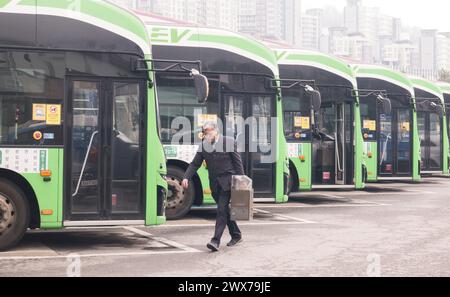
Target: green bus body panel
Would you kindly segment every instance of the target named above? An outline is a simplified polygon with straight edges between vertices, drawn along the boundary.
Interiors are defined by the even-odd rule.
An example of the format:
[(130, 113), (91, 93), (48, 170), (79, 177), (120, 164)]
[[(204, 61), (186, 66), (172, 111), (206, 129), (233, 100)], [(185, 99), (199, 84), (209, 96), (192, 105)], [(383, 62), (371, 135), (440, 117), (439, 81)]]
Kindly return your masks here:
[(406, 77), (402, 75), (402, 74), (389, 69), (379, 68), (373, 68), (361, 66), (355, 66), (354, 69), (355, 69), (355, 73), (357, 77), (360, 75), (364, 78), (363, 74), (370, 75), (368, 76), (375, 75), (380, 77), (384, 77), (392, 81), (394, 81), (398, 83), (401, 88), (409, 87), (411, 92), (413, 91), (413, 86), (411, 81)]
[[(365, 162), (367, 170), (367, 174), (368, 182), (376, 182), (378, 179), (378, 146), (377, 142), (365, 142), (364, 148), (365, 152)], [(369, 153), (371, 153), (373, 157), (368, 157)]]
[(203, 165), (198, 171), (197, 173), (200, 179), (203, 191), (203, 204), (208, 204), (206, 205), (215, 204), (215, 200), (213, 199), (209, 181), (209, 176), (207, 168)]
[[(444, 94), (450, 95), (450, 83), (446, 83), (440, 82), (439, 85)], [(450, 158), (450, 142), (448, 145), (448, 158)], [(447, 136), (450, 132), (450, 131), (446, 130)], [(450, 164), (448, 164), (449, 170), (449, 174), (450, 172)], [(447, 116), (446, 119), (446, 121), (448, 121), (450, 120)], [(447, 127), (449, 126), (447, 125), (446, 125)], [(448, 122), (447, 123), (448, 125)], [(448, 140), (448, 137), (447, 138)]]
[[(450, 172), (449, 167), (449, 153), (450, 145), (448, 135), (449, 135), (448, 126), (448, 120), (447, 116), (444, 116), (443, 119), (443, 145), (443, 172), (444, 174), (448, 174)], [(447, 154), (445, 153), (446, 151), (447, 153)]]
[(39, 173), (25, 173), (21, 174), (28, 182), (32, 188), (36, 196), (39, 207), (39, 211), (44, 210), (53, 210), (53, 215), (41, 215), (41, 228), (45, 229), (54, 228), (61, 228), (63, 220), (63, 162), (64, 155), (63, 153), (63, 149), (50, 149), (42, 148), (42, 150), (48, 150), (47, 158), (48, 166), (44, 169), (52, 171), (51, 181), (46, 183)]
[[(168, 189), (167, 182), (164, 177), (167, 173), (166, 157), (159, 135), (159, 130), (156, 118), (157, 112), (155, 88), (148, 88), (147, 121), (147, 159), (146, 194), (147, 203), (146, 204), (146, 216), (145, 221), (146, 225), (157, 225), (164, 224), (166, 220), (165, 216), (157, 216), (157, 191), (158, 187), (164, 188), (167, 193)], [(149, 61), (147, 64), (148, 69), (152, 69), (152, 65)], [(154, 82), (155, 79), (154, 74), (150, 73), (149, 75)], [(148, 61), (152, 58), (150, 54), (145, 56)]]
[(309, 61), (324, 65), (325, 66), (333, 68), (338, 71), (342, 73), (351, 77), (353, 76), (353, 74), (350, 68), (344, 63), (338, 60), (331, 57), (322, 55), (304, 54), (288, 54), (285, 59), (287, 60), (296, 61)]
[[(365, 65), (355, 65), (353, 68), (357, 77), (365, 78), (369, 78), (371, 77), (389, 82), (403, 88), (411, 93), (412, 99), (415, 107), (414, 89), (413, 82), (409, 78), (398, 72), (390, 69), (375, 66)], [(414, 106), (413, 112), (413, 131), (412, 169), (412, 181), (421, 181), (420, 170), (420, 163), (421, 158), (420, 145), (420, 140), (418, 130), (417, 112)], [(369, 145), (370, 150), (365, 152), (366, 165), (368, 170), (368, 181), (373, 182), (378, 181), (378, 147), (377, 143), (371, 142), (366, 142), (366, 146)], [(369, 151), (374, 155), (370, 159), (367, 154)]]
[(236, 36), (219, 36), (203, 34), (193, 34), (188, 40), (207, 43), (211, 43), (227, 45), (247, 51), (264, 59), (271, 64), (276, 67), (277, 67), (276, 59), (272, 52), (261, 44), (245, 38)]
[(21, 0), (17, 5), (33, 6), (37, 5), (38, 8), (54, 8), (80, 12), (106, 22), (122, 28), (138, 36), (144, 40), (148, 40), (147, 33), (143, 24), (135, 15), (126, 10), (105, 1), (87, 0), (78, 1), (68, 0)]
[(159, 25), (148, 25), (150, 39), (152, 44), (179, 46), (194, 46), (203, 47), (220, 48), (229, 47), (232, 52), (253, 60), (255, 56), (265, 61), (264, 65), (273, 71), (275, 76), (278, 76), (278, 66), (275, 55), (271, 50), (261, 43), (251, 38), (247, 38), (236, 33), (226, 31), (226, 30), (202, 28), (203, 27), (186, 27), (174, 25)]
[(10, 3), (12, 0), (0, 0), (0, 8), (1, 8)]
[(413, 181), (420, 181), (421, 179), (420, 169), (421, 153), (421, 143), (419, 135), (418, 124), (418, 118), (417, 113), (415, 107), (413, 114), (414, 127), (413, 136), (413, 167)]
[(363, 174), (363, 166), (365, 165), (364, 144), (364, 140), (362, 134), (361, 114), (360, 111), (359, 97), (357, 97), (357, 101), (358, 100), (354, 106), (354, 125), (355, 129), (354, 138), (355, 143), (354, 152), (355, 153), (354, 162), (355, 167), (354, 170), (354, 183), (356, 189), (361, 189), (365, 188), (365, 184)]
[(413, 82), (414, 86), (415, 87), (423, 90), (427, 92), (431, 93), (436, 96), (443, 102), (443, 93), (441, 89), (435, 84), (431, 82), (424, 79), (416, 78), (412, 78), (411, 81)]
[[(287, 143), (284, 134), (283, 108), (282, 103), (282, 98), (278, 96), (276, 97), (277, 113), (277, 117), (278, 135), (276, 149), (277, 149), (276, 164), (276, 190), (275, 203), (284, 203), (288, 202), (288, 197), (285, 193), (285, 189), (284, 182), (285, 182), (284, 175), (289, 176), (289, 163), (287, 155)], [(280, 76), (276, 76), (277, 80)]]
[[(299, 191), (308, 191), (312, 189), (312, 143), (298, 143), (298, 157), (290, 157), (290, 160), (294, 166), (298, 179)], [(299, 160), (301, 155), (305, 157), (304, 161)]]

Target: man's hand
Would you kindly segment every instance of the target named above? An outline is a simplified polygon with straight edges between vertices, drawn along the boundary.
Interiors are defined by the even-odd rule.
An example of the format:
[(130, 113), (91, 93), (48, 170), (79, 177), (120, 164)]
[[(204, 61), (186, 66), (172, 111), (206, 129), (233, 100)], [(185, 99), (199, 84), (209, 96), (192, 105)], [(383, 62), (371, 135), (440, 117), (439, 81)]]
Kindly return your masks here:
[(188, 179), (184, 179), (182, 182), (182, 186), (184, 189), (188, 189), (189, 185), (189, 180)]

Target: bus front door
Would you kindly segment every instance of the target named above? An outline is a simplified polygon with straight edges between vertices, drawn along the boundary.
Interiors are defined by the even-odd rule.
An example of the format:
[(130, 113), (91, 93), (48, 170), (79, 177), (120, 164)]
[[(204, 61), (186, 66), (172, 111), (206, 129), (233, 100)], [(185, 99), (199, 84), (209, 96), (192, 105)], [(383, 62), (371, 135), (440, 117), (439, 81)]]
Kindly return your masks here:
[(313, 132), (313, 157), (314, 161), (313, 168), (313, 185), (317, 186), (324, 185), (345, 185), (349, 183), (349, 175), (351, 168), (347, 165), (351, 163), (351, 157), (353, 154), (352, 143), (351, 104), (347, 103), (324, 103), (315, 117), (315, 128)]
[(421, 143), (421, 172), (426, 173), (441, 171), (443, 170), (442, 157), (443, 138), (441, 124), (441, 119), (439, 114), (430, 112), (418, 112), (419, 135)]
[(407, 109), (393, 109), (391, 115), (380, 114), (379, 151), (379, 174), (383, 177), (394, 177), (411, 176), (412, 152), (412, 145), (411, 141), (412, 137), (411, 112)]
[(66, 164), (66, 207), (65, 219), (69, 221), (102, 220), (144, 220), (143, 172), (144, 167), (143, 124), (141, 111), (143, 107), (143, 83), (133, 81), (114, 81), (107, 79), (94, 80), (72, 79), (68, 82), (67, 136)]
[(253, 180), (253, 185), (255, 192), (255, 197), (262, 198), (269, 198), (274, 197), (275, 189), (275, 161), (273, 155), (272, 141), (271, 132), (271, 120), (273, 112), (273, 95), (228, 94), (222, 95), (222, 105), (224, 109), (224, 134), (235, 139), (242, 157), (246, 174)]

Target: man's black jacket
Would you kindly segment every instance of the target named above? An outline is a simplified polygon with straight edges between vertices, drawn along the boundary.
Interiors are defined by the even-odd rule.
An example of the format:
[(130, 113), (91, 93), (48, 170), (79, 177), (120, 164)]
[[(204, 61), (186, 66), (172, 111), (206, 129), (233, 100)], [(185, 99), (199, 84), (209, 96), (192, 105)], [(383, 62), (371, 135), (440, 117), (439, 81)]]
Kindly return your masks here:
[(235, 142), (234, 139), (227, 137), (221, 136), (214, 146), (205, 142), (200, 145), (197, 153), (192, 163), (191, 163), (184, 176), (185, 179), (191, 179), (202, 165), (205, 160), (208, 168), (211, 189), (213, 193), (217, 192), (219, 184), (224, 191), (231, 191), (231, 179), (233, 175), (244, 175), (243, 163)]

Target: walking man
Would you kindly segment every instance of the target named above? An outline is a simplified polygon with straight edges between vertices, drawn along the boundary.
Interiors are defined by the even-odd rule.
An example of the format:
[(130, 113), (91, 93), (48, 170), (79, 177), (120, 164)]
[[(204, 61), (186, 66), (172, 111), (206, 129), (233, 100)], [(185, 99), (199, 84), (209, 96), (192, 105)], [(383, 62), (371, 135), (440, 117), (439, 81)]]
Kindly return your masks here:
[(244, 175), (243, 163), (235, 142), (233, 138), (225, 137), (219, 133), (217, 124), (212, 122), (204, 124), (203, 130), (204, 139), (193, 161), (190, 165), (185, 174), (182, 185), (186, 190), (189, 186), (189, 181), (196, 173), (205, 160), (208, 167), (209, 177), (212, 195), (217, 205), (217, 213), (214, 237), (207, 246), (211, 251), (216, 252), (219, 250), (220, 242), (224, 231), (227, 226), (232, 239), (227, 245), (230, 247), (234, 246), (242, 241), (242, 234), (235, 221), (231, 221), (229, 205), (231, 196), (231, 180), (233, 175)]

